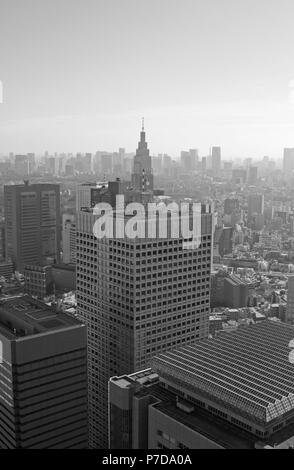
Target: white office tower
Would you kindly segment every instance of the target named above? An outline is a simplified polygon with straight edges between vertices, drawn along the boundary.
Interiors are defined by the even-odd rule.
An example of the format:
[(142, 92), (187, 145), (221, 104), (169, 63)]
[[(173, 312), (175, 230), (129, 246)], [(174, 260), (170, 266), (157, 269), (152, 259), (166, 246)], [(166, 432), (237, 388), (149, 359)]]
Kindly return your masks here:
[[(93, 233), (94, 224), (98, 217), (93, 209), (79, 211), (77, 215), (76, 289), (78, 317), (87, 325), (88, 335), (89, 432), (90, 448), (108, 448), (108, 379), (115, 375), (129, 374), (148, 367), (151, 359), (154, 355), (176, 347), (190, 344), (201, 338), (208, 337), (208, 329), (210, 302), (210, 282), (212, 239), (212, 216), (210, 206), (204, 205), (200, 214), (201, 224), (200, 246), (187, 249), (186, 240), (181, 235), (174, 239), (169, 228), (164, 238), (157, 232), (157, 237), (143, 237), (131, 238), (126, 235), (125, 225), (130, 221), (123, 208), (123, 230), (120, 239), (117, 232), (110, 238), (96, 238)], [(113, 220), (115, 228), (118, 215), (114, 210)], [(142, 218), (146, 225), (148, 213)]]

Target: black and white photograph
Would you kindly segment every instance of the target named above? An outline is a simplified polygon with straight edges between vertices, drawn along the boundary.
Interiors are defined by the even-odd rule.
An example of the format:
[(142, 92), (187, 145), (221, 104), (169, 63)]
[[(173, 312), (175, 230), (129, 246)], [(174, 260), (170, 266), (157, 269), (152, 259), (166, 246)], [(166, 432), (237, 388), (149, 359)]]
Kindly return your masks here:
[[(144, 465), (195, 466), (204, 450), (206, 459), (218, 455), (214, 450), (294, 450), (294, 0), (0, 0), (0, 450), (82, 450), (82, 466), (94, 470), (97, 465), (139, 469)], [(68, 467), (74, 464), (79, 452), (69, 454)]]

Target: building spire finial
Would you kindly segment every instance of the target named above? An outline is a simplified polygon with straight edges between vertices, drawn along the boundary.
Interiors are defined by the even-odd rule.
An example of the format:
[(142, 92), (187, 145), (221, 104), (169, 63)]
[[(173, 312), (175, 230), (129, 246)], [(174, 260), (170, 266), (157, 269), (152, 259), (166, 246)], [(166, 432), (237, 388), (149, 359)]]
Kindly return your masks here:
[(142, 117), (142, 131), (144, 131), (144, 117)]

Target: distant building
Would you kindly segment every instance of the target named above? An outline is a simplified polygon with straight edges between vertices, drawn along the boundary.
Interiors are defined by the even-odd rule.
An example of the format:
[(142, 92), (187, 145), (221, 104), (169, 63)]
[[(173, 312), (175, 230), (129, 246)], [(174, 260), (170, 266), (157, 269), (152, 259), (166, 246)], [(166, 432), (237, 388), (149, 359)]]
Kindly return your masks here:
[(14, 168), (16, 173), (21, 176), (25, 176), (29, 175), (29, 160), (27, 155), (15, 155), (15, 166)]
[(264, 226), (265, 219), (264, 214), (264, 195), (260, 194), (250, 194), (248, 197), (248, 223), (250, 227), (254, 230), (259, 231), (263, 230)]
[(211, 307), (219, 307), (219, 306), (231, 308), (239, 308), (248, 306), (249, 290), (249, 284), (238, 276), (227, 273), (226, 271), (221, 270), (217, 272), (212, 274), (211, 283)]
[(246, 182), (247, 176), (247, 170), (243, 168), (236, 168), (232, 170), (232, 179), (235, 184), (243, 184)]
[(0, 302), (0, 339), (3, 350), (2, 362), (0, 366), (0, 449), (87, 449), (88, 439), (87, 386), (87, 338), (85, 326), (66, 314), (53, 311), (50, 307), (27, 296)]
[(140, 136), (140, 141), (134, 159), (133, 171), (132, 176), (132, 185), (135, 190), (143, 191), (147, 190), (152, 191), (154, 187), (153, 178), (152, 162), (149, 150), (147, 144), (146, 140), (146, 136), (143, 124)]
[(220, 175), (221, 167), (221, 147), (212, 147), (211, 152), (211, 162), (213, 174), (216, 176), (218, 176)]
[(248, 304), (249, 290), (249, 286), (247, 282), (242, 280), (236, 276), (232, 275), (229, 277), (225, 278), (224, 283), (224, 306), (232, 308), (237, 308), (246, 307)]
[(288, 177), (292, 175), (293, 174), (294, 166), (294, 148), (286, 148), (284, 149), (283, 164), (283, 170), (286, 177)]
[(115, 181), (99, 183), (84, 183), (77, 186), (76, 199), (76, 211), (92, 208), (97, 204), (104, 202), (109, 204), (115, 207), (116, 201), (116, 196), (120, 194), (126, 194), (129, 183), (121, 180), (117, 177)]
[(202, 157), (201, 164), (201, 170), (203, 174), (205, 174), (207, 169), (207, 157)]
[(231, 215), (235, 210), (239, 210), (239, 200), (235, 198), (226, 198), (224, 202), (224, 214), (229, 215)]
[(198, 150), (196, 149), (191, 149), (188, 151), (182, 151), (181, 154), (181, 165), (184, 171), (189, 172), (194, 171), (198, 162)]
[(231, 254), (233, 250), (233, 235), (234, 231), (232, 227), (217, 227), (215, 228), (214, 239), (214, 256), (220, 256), (222, 257), (228, 254)]
[(251, 185), (256, 185), (258, 180), (258, 167), (252, 166), (250, 166), (248, 170), (248, 184)]
[(53, 285), (52, 270), (52, 266), (39, 266), (25, 265), (24, 272), (25, 292), (30, 295), (38, 298), (43, 299), (47, 296), (53, 293)]
[(249, 219), (255, 215), (263, 215), (264, 213), (264, 195), (260, 194), (250, 194), (248, 197), (248, 217)]
[(76, 189), (76, 210), (78, 211), (82, 209), (84, 207), (94, 207), (96, 203), (96, 196), (99, 189), (99, 187), (97, 183), (93, 182), (88, 182), (90, 183), (83, 183), (78, 185)]

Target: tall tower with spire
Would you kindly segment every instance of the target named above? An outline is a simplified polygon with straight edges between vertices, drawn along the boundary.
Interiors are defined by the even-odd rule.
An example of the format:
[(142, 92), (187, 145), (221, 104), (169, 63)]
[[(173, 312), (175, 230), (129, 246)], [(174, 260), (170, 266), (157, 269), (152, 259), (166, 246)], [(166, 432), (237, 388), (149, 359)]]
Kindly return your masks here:
[(153, 191), (153, 179), (152, 162), (146, 140), (146, 135), (144, 127), (144, 118), (142, 118), (142, 129), (140, 135), (140, 139), (134, 160), (133, 172), (132, 177), (132, 185), (135, 190), (144, 191)]

